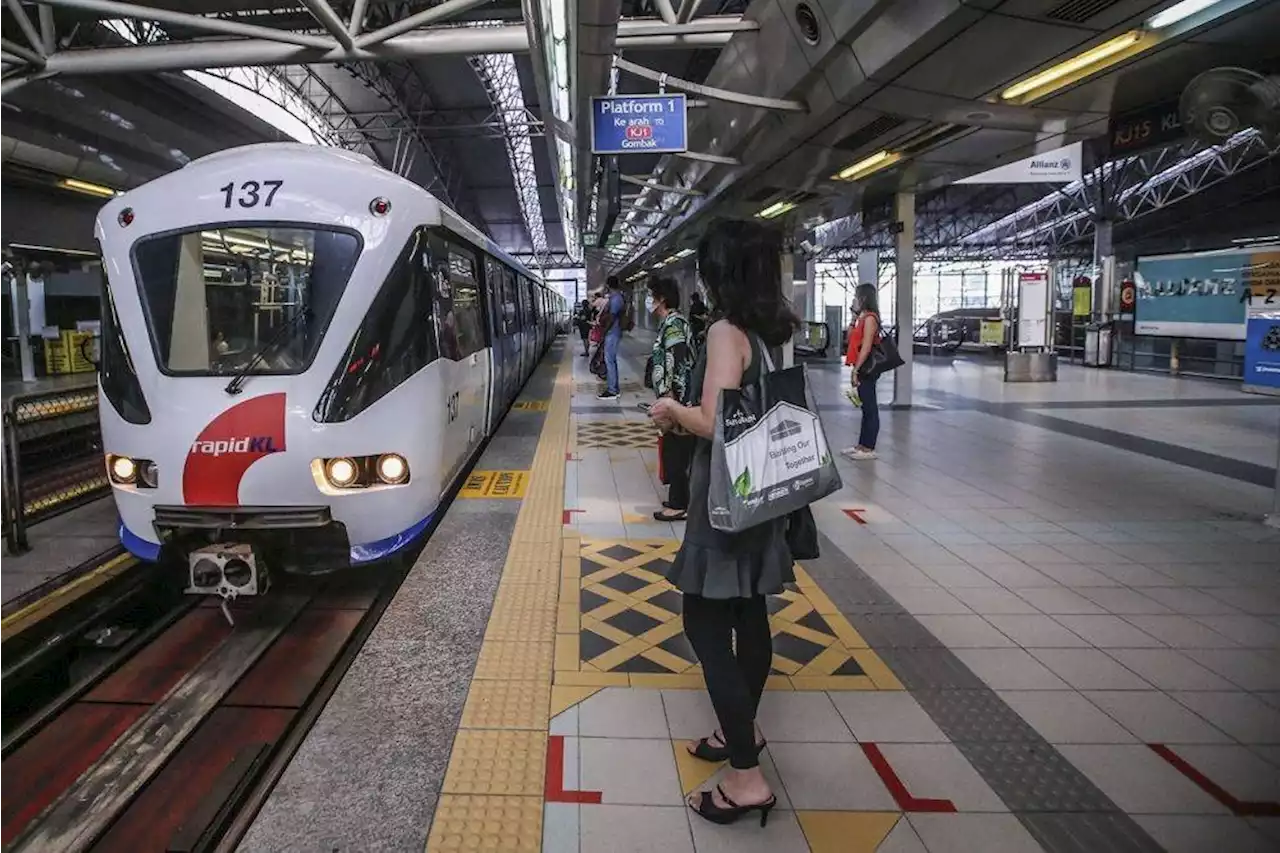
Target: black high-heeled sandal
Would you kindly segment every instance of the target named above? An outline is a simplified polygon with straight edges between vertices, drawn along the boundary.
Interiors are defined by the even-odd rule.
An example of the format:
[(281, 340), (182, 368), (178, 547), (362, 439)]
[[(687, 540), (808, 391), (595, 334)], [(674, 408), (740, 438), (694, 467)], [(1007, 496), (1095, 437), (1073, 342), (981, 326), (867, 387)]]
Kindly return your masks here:
[(705, 819), (713, 823), (724, 825), (732, 824), (746, 815), (756, 811), (760, 811), (760, 827), (766, 827), (770, 810), (777, 804), (776, 795), (771, 795), (769, 799), (762, 803), (740, 806), (727, 796), (721, 786), (717, 785), (716, 790), (729, 808), (722, 808), (715, 803), (713, 792), (707, 791), (702, 792), (697, 806), (690, 805), (691, 809)]
[[(711, 737), (703, 737), (697, 742), (695, 748), (689, 753), (699, 759), (715, 763), (726, 761), (730, 758), (730, 751), (727, 745), (715, 746), (711, 744)], [(763, 740), (756, 745), (758, 757), (767, 744), (767, 740)], [(719, 737), (723, 744), (723, 735), (717, 731), (712, 737)]]

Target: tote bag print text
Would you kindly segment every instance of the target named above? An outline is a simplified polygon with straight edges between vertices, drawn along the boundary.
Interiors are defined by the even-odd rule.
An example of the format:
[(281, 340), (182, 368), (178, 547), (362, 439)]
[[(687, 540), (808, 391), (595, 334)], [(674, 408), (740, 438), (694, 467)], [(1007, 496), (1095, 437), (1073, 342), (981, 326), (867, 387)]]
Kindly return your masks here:
[[(780, 401), (758, 420), (753, 412), (742, 409), (728, 413), (722, 423), (727, 431), (742, 429), (736, 436), (725, 435), (724, 450), (726, 467), (732, 479), (732, 493), (744, 507), (752, 509), (784, 500), (792, 495), (813, 488), (819, 470), (830, 463), (830, 454), (818, 419), (811, 411)], [(712, 506), (712, 517), (730, 515), (729, 507)], [(766, 511), (765, 517), (776, 515)]]

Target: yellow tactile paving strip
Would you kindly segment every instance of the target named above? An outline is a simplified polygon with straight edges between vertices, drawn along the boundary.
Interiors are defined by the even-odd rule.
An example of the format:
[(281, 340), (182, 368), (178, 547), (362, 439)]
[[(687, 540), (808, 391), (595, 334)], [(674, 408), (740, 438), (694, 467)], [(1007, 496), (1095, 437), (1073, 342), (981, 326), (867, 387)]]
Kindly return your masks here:
[(562, 354), (550, 400), (482, 647), (426, 847), (427, 851), (537, 851), (541, 849), (546, 750), (560, 578), (562, 569), (565, 450), (569, 443), (572, 353), (567, 349)]

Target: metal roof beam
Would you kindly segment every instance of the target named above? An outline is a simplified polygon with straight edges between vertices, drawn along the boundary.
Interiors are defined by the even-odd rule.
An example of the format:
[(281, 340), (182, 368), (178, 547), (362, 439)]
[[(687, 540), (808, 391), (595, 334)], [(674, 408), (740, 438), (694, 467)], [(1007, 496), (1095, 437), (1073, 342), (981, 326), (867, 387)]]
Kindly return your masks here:
[[(120, 2), (113, 0), (41, 0), (49, 5), (98, 13), (110, 17), (119, 17), (173, 24), (207, 32), (261, 39), (277, 43), (317, 48), (327, 48), (335, 45), (332, 39), (322, 36), (277, 29), (230, 20)], [(189, 65), (185, 68), (198, 68), (206, 66)]]
[[(160, 10), (114, 3), (110, 0), (50, 0), (67, 6), (110, 5), (111, 15), (157, 21), (195, 27), (191, 20), (213, 24), (211, 28), (226, 26), (271, 32), (271, 37), (206, 40), (121, 47), (56, 51), (43, 64), (51, 72), (68, 75), (115, 73), (139, 73), (233, 67), (250, 65), (267, 66), (401, 60), (440, 55), (473, 55), (483, 53), (526, 53), (529, 45), (527, 30), (523, 25), (488, 27), (438, 27), (397, 36), (363, 49), (357, 41), (351, 50), (344, 49), (329, 37), (288, 32), (263, 27)], [(627, 35), (626, 21), (620, 23), (618, 46), (657, 49), (688, 47), (666, 35)], [(703, 33), (673, 38), (698, 40), (698, 44), (725, 44), (733, 32)], [(4, 49), (39, 67), (38, 56), (28, 49)], [(139, 13), (126, 16), (119, 7), (126, 7)]]
[(394, 22), (376, 31), (362, 35), (354, 42), (358, 48), (367, 48), (384, 42), (391, 38), (418, 28), (443, 21), (491, 1), (489, 0), (447, 0), (430, 8)]
[(677, 17), (676, 12), (671, 4), (670, 0), (653, 0), (653, 3), (659, 15), (666, 24), (673, 25), (677, 23)]
[(327, 0), (301, 0), (316, 19), (334, 38), (344, 49), (351, 49), (353, 45), (353, 40), (344, 24)]
[(6, 5), (20, 27), (34, 52), (43, 58), (45, 54), (44, 41), (36, 29), (19, 0), (5, 0)]
[(45, 58), (30, 49), (6, 40), (0, 40), (0, 47), (4, 52), (21, 61), (37, 67), (46, 67), (47, 61)]
[(808, 108), (804, 101), (772, 98), (741, 93), (695, 83), (659, 72), (618, 57), (615, 62), (617, 68), (643, 78), (686, 92), (716, 100), (773, 110), (795, 112), (807, 112)]
[(354, 0), (348, 31), (353, 38), (361, 35), (366, 14), (368, 0)]
[(704, 195), (701, 191), (680, 187), (665, 185), (647, 180), (647, 178), (624, 175), (620, 177), (623, 182), (651, 190), (674, 193), (679, 195), (698, 196)]

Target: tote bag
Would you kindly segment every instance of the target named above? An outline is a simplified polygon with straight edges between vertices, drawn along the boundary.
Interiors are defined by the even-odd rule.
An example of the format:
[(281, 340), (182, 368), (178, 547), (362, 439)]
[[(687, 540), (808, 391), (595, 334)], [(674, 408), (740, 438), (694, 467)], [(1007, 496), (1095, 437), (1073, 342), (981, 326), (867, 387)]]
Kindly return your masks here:
[(859, 377), (863, 379), (874, 379), (901, 366), (905, 363), (900, 354), (892, 336), (886, 335), (878, 329), (876, 340), (871, 347), (867, 359), (858, 373)]
[(708, 501), (711, 527), (726, 532), (738, 532), (792, 513), (838, 490), (842, 484), (823, 429), (804, 364), (776, 371), (766, 345), (761, 341), (759, 345), (764, 368), (760, 379), (741, 388), (722, 390), (718, 399), (713, 438)]

